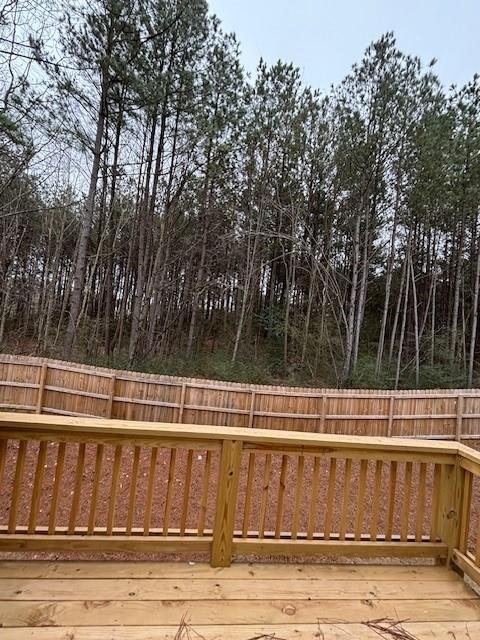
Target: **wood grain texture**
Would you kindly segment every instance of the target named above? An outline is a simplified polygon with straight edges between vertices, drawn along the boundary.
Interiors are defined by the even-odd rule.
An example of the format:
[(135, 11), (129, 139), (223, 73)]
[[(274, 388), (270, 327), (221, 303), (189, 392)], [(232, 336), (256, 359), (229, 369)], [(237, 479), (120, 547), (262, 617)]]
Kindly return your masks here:
[[(237, 625), (227, 624), (192, 626), (191, 636), (197, 634), (205, 640), (245, 640), (245, 638), (273, 638), (282, 636), (291, 640), (311, 640), (316, 637), (325, 640), (378, 640), (379, 636), (377, 632), (369, 628), (366, 622), (352, 623), (321, 622), (314, 624), (294, 624), (282, 623), (280, 633), (278, 625), (258, 623), (254, 625), (244, 624)], [(125, 626), (64, 627), (37, 627), (33, 629), (19, 628), (0, 629), (0, 640), (113, 640), (172, 640), (178, 640), (178, 625), (144, 626), (129, 625)], [(471, 640), (480, 636), (480, 623), (475, 621), (457, 622), (450, 621), (439, 623), (406, 622), (401, 625), (402, 629), (417, 640)]]
[(223, 443), (219, 470), (213, 540), (211, 554), (211, 566), (227, 566), (231, 563), (236, 503), (242, 452), (242, 441), (225, 441)]
[(277, 638), (339, 640), (350, 637), (360, 640), (376, 640), (380, 635), (369, 626), (370, 621), (389, 618), (391, 622), (402, 621), (400, 627), (419, 640), (473, 640), (480, 630), (480, 599), (454, 572), (444, 567), (351, 565), (235, 564), (227, 568), (212, 568), (204, 564), (146, 562), (142, 563), (116, 562), (13, 562), (0, 562), (0, 640), (17, 640), (28, 638), (38, 640), (153, 640), (159, 638), (174, 640), (181, 619), (188, 623), (187, 637), (201, 637), (207, 640), (243, 640), (269, 634)]

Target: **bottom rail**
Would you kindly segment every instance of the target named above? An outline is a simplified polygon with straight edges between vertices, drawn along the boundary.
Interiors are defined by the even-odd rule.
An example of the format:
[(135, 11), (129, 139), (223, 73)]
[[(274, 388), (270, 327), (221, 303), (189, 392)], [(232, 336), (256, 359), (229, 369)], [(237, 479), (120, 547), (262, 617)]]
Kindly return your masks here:
[(480, 568), (465, 554), (464, 554), (457, 549), (454, 549), (452, 553), (452, 564), (462, 572), (466, 575), (478, 585), (480, 586)]
[[(81, 551), (110, 552), (151, 553), (211, 553), (212, 537), (206, 537), (199, 539), (192, 536), (160, 536), (90, 535), (2, 534), (0, 538), (0, 551), (35, 551), (39, 552), (56, 551), (76, 552)], [(371, 542), (359, 541), (311, 540), (243, 539), (233, 542), (233, 554), (248, 555), (329, 556), (333, 555), (342, 557), (351, 556), (355, 557), (426, 558), (445, 559), (448, 554), (448, 547), (444, 543), (384, 541)]]
[(107, 552), (153, 553), (155, 552), (172, 554), (189, 552), (210, 553), (212, 537), (197, 538), (190, 536), (152, 536), (144, 537), (140, 536), (96, 535), (86, 536), (35, 534), (1, 534), (0, 539), (0, 551), (65, 551), (69, 552), (84, 551)]

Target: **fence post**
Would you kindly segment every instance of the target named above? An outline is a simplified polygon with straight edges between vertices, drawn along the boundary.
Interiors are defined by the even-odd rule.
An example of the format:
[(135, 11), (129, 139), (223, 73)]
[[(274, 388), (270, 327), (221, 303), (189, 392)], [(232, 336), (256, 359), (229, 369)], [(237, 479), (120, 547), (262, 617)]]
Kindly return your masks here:
[(47, 373), (48, 365), (45, 361), (42, 365), (40, 373), (39, 386), (38, 394), (37, 398), (36, 413), (40, 414), (42, 410), (43, 401), (43, 397), (45, 384)]
[(211, 552), (211, 567), (229, 566), (231, 564), (237, 495), (243, 446), (243, 441), (237, 441), (223, 440), (218, 478), (216, 505)]
[(327, 398), (326, 394), (322, 394), (321, 412), (320, 433), (325, 433), (325, 420), (326, 412)]
[(184, 406), (185, 402), (186, 388), (186, 384), (184, 381), (182, 384), (181, 391), (181, 395), (179, 407), (178, 419), (178, 423), (182, 423), (183, 421)]
[(392, 394), (390, 397), (389, 404), (389, 413), (388, 418), (387, 433), (387, 437), (392, 437), (393, 427), (394, 406), (395, 400), (395, 395)]
[(463, 414), (464, 396), (462, 395), (458, 395), (457, 400), (456, 423), (456, 427), (455, 440), (460, 442), (462, 434), (462, 422)]
[(109, 397), (107, 401), (106, 416), (108, 418), (112, 418), (113, 406), (114, 398), (115, 394), (116, 376), (112, 374), (110, 381), (110, 386)]
[(254, 390), (252, 390), (251, 393), (251, 397), (250, 410), (248, 427), (252, 428), (254, 424), (255, 410), (255, 404), (256, 394)]

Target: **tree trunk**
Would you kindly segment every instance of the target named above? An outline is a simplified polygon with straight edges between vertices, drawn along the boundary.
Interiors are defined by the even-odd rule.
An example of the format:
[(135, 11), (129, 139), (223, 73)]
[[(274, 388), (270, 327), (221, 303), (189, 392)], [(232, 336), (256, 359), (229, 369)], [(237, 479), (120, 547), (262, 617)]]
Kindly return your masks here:
[(77, 248), (77, 253), (73, 279), (73, 287), (71, 295), (69, 319), (64, 344), (64, 354), (67, 359), (70, 355), (76, 338), (77, 325), (81, 309), (84, 283), (86, 270), (88, 245), (94, 210), (96, 190), (102, 153), (102, 145), (105, 129), (107, 90), (107, 80), (104, 73), (102, 80), (100, 101), (97, 119), (95, 139), (93, 151), (93, 161), (87, 197), (84, 208)]

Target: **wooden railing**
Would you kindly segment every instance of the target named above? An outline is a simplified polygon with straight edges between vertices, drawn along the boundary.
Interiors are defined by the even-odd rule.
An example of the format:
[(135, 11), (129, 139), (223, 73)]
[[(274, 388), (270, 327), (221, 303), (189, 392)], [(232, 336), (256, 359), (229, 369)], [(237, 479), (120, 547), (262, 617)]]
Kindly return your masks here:
[(458, 445), (459, 454), (455, 472), (455, 490), (453, 501), (457, 506), (454, 510), (457, 517), (451, 518), (454, 522), (451, 526), (452, 536), (450, 548), (450, 558), (453, 563), (480, 586), (480, 453), (463, 445)]
[(359, 435), (413, 437), (435, 439), (474, 440), (480, 438), (480, 390), (448, 390), (406, 391), (294, 388), (231, 383), (119, 371), (44, 359), (5, 355), (0, 355), (0, 409), (63, 415), (179, 423), (210, 424), (238, 427), (293, 430), (307, 432)]
[(162, 424), (0, 413), (0, 551), (36, 550), (51, 551), (206, 552), (214, 566), (227, 566), (234, 555), (263, 554), (414, 557), (446, 558), (478, 580), (480, 576), (480, 548), (477, 480), (480, 475), (480, 454), (458, 443), (326, 435), (251, 429)]

